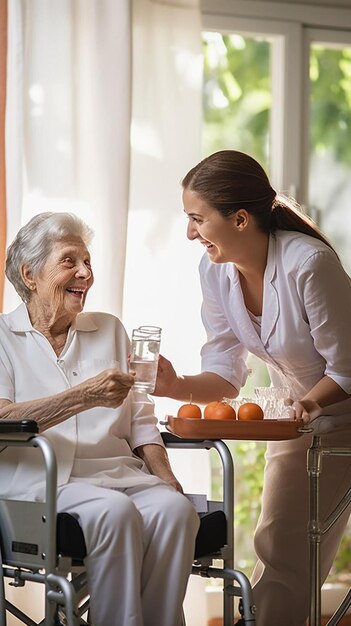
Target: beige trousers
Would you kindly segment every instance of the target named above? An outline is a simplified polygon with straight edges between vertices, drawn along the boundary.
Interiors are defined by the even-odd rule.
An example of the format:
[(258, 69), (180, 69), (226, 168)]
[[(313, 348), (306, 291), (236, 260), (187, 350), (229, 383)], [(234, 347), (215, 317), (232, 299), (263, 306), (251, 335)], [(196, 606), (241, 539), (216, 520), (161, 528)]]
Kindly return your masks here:
[[(269, 442), (267, 446), (265, 476), (261, 514), (255, 533), (254, 544), (258, 559), (252, 578), (255, 602), (257, 606), (257, 626), (305, 626), (309, 608), (309, 554), (307, 530), (309, 514), (309, 490), (307, 468), (307, 450), (311, 443), (311, 436), (305, 435), (298, 439), (279, 442)], [(323, 457), (320, 496), (320, 512), (322, 519), (326, 518), (351, 484), (351, 457)], [(350, 507), (321, 540), (321, 563), (323, 580), (327, 577), (335, 556), (350, 514)], [(327, 445), (351, 446), (351, 433), (341, 433), (322, 437), (322, 441)]]

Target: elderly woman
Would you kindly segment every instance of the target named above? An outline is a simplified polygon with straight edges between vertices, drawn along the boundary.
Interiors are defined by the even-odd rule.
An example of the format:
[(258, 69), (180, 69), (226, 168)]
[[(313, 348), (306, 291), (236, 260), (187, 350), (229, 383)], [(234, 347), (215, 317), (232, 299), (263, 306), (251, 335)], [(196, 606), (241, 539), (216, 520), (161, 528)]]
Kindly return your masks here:
[[(129, 340), (121, 322), (112, 315), (104, 313), (82, 313), (87, 294), (93, 283), (93, 274), (88, 249), (93, 233), (77, 216), (66, 213), (41, 213), (21, 229), (8, 249), (6, 274), (24, 302), (14, 311), (0, 316), (0, 419), (34, 419), (55, 448), (58, 464), (57, 511), (64, 511), (76, 516), (82, 526), (87, 547), (86, 564), (90, 586), (92, 619), (95, 626), (180, 626), (181, 610), (191, 566), (199, 520), (195, 510), (184, 495), (172, 471), (156, 423), (153, 404), (148, 396), (133, 392), (133, 376), (128, 373)], [(1, 452), (7, 474), (1, 481), (0, 492), (7, 497), (37, 499), (43, 498), (43, 476), (37, 464), (35, 451), (31, 449), (19, 453), (9, 449)]]

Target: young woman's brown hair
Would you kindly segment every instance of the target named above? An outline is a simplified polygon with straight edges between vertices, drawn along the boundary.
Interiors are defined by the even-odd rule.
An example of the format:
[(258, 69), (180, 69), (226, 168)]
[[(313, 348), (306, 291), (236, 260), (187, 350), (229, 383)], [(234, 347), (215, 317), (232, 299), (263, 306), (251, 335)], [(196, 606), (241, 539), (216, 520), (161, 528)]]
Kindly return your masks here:
[(259, 228), (265, 232), (274, 233), (277, 229), (295, 231), (300, 232), (320, 240), (333, 249), (330, 243), (324, 236), (312, 220), (304, 214), (299, 206), (293, 199), (277, 194), (270, 184), (268, 177), (259, 163), (247, 154), (232, 150), (225, 150), (216, 152), (205, 158), (189, 171), (182, 181), (182, 187), (195, 192), (212, 207), (219, 211), (224, 217), (228, 217), (241, 208), (246, 209), (255, 219)]

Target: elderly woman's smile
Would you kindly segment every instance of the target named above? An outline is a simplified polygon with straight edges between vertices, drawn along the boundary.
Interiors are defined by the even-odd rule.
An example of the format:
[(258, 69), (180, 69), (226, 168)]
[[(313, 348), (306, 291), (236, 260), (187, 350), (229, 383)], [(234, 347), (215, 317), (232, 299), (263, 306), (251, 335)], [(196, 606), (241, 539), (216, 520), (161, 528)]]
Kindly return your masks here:
[(82, 311), (88, 291), (94, 282), (88, 249), (82, 239), (78, 237), (70, 237), (55, 242), (41, 270), (37, 273), (28, 265), (23, 266), (23, 278), (31, 293), (31, 297), (28, 303), (28, 309), (31, 319), (36, 321), (40, 325), (53, 327), (58, 322), (61, 328), (70, 325), (78, 313)]

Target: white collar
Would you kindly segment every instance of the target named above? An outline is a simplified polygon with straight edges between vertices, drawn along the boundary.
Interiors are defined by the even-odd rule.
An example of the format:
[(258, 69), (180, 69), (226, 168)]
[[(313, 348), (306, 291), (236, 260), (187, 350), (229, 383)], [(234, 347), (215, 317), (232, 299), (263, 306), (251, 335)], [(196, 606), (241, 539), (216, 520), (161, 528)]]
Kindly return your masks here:
[[(37, 330), (32, 326), (27, 307), (25, 303), (21, 303), (15, 310), (10, 313), (2, 315), (7, 325), (12, 332), (34, 332)], [(81, 313), (76, 317), (71, 326), (72, 330), (83, 331), (88, 332), (97, 330), (97, 326), (89, 313)]]

